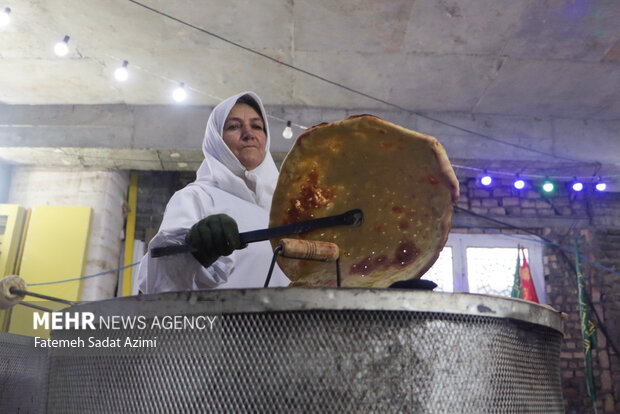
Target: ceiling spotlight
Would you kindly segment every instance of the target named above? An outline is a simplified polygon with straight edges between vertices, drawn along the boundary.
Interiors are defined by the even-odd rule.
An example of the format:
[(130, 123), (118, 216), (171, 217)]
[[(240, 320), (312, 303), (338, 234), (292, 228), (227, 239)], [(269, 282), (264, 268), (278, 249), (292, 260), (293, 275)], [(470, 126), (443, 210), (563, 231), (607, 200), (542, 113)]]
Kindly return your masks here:
[(483, 186), (487, 186), (491, 185), (492, 181), (492, 177), (488, 175), (489, 174), (485, 171), (483, 176), (481, 177), (480, 181)]
[(179, 87), (174, 90), (173, 93), (173, 99), (178, 102), (184, 102), (187, 97), (187, 93), (185, 89), (185, 85), (184, 83), (180, 83)]
[(518, 174), (517, 175), (513, 185), (517, 190), (520, 190), (524, 188), (525, 186), (525, 182), (520, 178)]
[(54, 48), (56, 55), (61, 57), (67, 55), (67, 54), (69, 50), (68, 46), (68, 42), (70, 38), (69, 36), (64, 36), (64, 37), (63, 41), (57, 43)]
[(584, 187), (583, 183), (577, 180), (576, 176), (574, 179), (575, 180), (572, 185), (572, 187), (573, 191), (578, 192), (582, 191)]
[(121, 67), (117, 68), (114, 73), (115, 79), (120, 82), (126, 81), (128, 78), (128, 72), (127, 68), (128, 64), (128, 61), (124, 60)]
[(600, 176), (597, 183), (595, 186), (596, 190), (600, 192), (606, 191), (607, 185), (606, 183), (602, 181), (601, 177)]
[(289, 120), (286, 125), (285, 129), (284, 129), (282, 134), (285, 139), (289, 139), (292, 138), (293, 134), (293, 132), (291, 128), (291, 121)]
[(549, 193), (553, 191), (554, 189), (554, 185), (551, 181), (547, 180), (543, 183), (542, 187), (543, 191), (547, 193)]
[(9, 24), (10, 22), (10, 15), (11, 9), (7, 7), (0, 13), (0, 26), (5, 26)]

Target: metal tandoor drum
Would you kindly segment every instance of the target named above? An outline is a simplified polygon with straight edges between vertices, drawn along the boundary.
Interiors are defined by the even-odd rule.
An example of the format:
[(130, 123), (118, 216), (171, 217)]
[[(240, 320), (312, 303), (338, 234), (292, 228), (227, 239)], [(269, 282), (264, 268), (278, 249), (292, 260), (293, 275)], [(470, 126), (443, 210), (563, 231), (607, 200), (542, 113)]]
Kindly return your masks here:
[[(68, 312), (93, 312), (97, 318), (140, 316), (144, 325), (115, 329), (99, 325), (95, 330), (53, 330), (51, 339), (77, 339), (136, 341), (137, 347), (52, 349), (50, 355), (48, 413), (124, 412), (129, 413), (246, 412), (327, 412), (540, 413), (563, 412), (563, 405), (559, 363), (562, 329), (560, 314), (548, 308), (518, 300), (480, 295), (380, 289), (283, 288), (279, 289), (226, 290), (160, 294), (100, 301), (68, 308)], [(152, 326), (151, 322), (177, 315), (177, 327)], [(201, 316), (212, 315), (213, 325), (189, 326)]]
[(0, 413), (30, 413), (34, 414), (45, 413), (47, 390), (48, 354), (47, 349), (35, 348), (33, 338), (4, 332), (0, 332)]

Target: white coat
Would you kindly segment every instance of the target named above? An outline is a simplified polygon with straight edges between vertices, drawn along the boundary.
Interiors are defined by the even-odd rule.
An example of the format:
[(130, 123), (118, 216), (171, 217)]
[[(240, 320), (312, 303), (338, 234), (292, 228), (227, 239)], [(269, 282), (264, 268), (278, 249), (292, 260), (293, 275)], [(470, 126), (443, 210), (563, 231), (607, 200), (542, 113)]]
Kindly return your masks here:
[[(226, 99), (213, 109), (208, 121), (203, 146), (205, 159), (197, 172), (196, 180), (174, 194), (167, 205), (159, 231), (149, 244), (149, 249), (172, 244), (182, 244), (189, 229), (198, 221), (212, 214), (227, 214), (236, 221), (240, 232), (267, 228), (272, 197), (279, 173), (269, 152), (270, 139), (266, 113), (259, 97), (254, 92), (245, 92)], [(244, 249), (234, 251), (231, 255), (221, 257), (206, 269), (189, 253), (157, 258), (151, 258), (148, 252), (141, 261), (138, 273), (140, 290), (146, 294), (169, 291), (194, 290), (216, 288), (248, 288), (263, 287), (273, 254), (269, 241), (251, 243)], [(225, 120), (238, 99), (244, 95), (251, 95), (261, 108), (267, 134), (265, 159), (258, 167), (250, 171), (246, 170), (221, 138)], [(289, 281), (276, 264), (269, 287), (280, 287), (289, 285)]]

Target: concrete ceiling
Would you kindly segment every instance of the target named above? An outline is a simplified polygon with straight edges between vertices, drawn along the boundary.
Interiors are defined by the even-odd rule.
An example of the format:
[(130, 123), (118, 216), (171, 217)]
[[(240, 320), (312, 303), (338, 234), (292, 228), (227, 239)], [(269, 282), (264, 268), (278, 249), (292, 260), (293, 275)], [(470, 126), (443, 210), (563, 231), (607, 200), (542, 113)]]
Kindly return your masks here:
[[(454, 113), (487, 116), (531, 117), (576, 120), (620, 121), (620, 1), (614, 0), (259, 0), (7, 0), (0, 7), (11, 7), (12, 24), (0, 29), (0, 104), (19, 105), (172, 105), (171, 92), (182, 81), (189, 87), (188, 106), (208, 107), (241, 90), (256, 90), (267, 105), (282, 108), (303, 108), (313, 111), (365, 108), (372, 111), (403, 110), (434, 113)], [(4, 149), (3, 160), (40, 164), (56, 160), (56, 165), (77, 166), (103, 165), (113, 168), (167, 169), (195, 169), (201, 158), (199, 147), (171, 158), (175, 151), (90, 148), (57, 144), (40, 152), (13, 143)], [(123, 83), (115, 82), (113, 73), (123, 60), (129, 61), (130, 79)], [(68, 56), (56, 57), (52, 47), (66, 35), (70, 36)], [(326, 79), (323, 80), (278, 63), (274, 59)], [(229, 42), (255, 50), (266, 56), (260, 56)], [(346, 88), (377, 98), (365, 97)], [(98, 165), (97, 159), (112, 161)]]
[[(451, 111), (587, 119), (620, 119), (620, 5), (619, 1), (563, 0), (353, 0), (254, 0), (140, 0), (144, 5), (262, 53), (273, 58), (402, 107), (419, 111)], [(170, 93), (176, 82), (184, 82), (190, 89), (189, 105), (214, 105), (220, 98), (245, 89), (257, 90), (267, 104), (341, 108), (388, 108), (384, 105), (278, 64), (126, 0), (7, 0), (12, 10), (12, 24), (1, 29), (0, 101), (7, 104), (171, 104)], [(115, 82), (112, 74), (124, 59), (129, 60), (130, 80), (122, 84)], [(53, 54), (53, 44), (69, 34), (70, 54), (62, 59)]]

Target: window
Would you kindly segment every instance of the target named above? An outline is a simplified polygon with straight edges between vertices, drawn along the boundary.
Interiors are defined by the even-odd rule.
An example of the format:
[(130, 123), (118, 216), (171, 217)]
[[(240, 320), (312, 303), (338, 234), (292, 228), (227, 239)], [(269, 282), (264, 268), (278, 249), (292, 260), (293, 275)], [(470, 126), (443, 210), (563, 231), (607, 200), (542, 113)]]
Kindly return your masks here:
[(463, 234), (451, 233), (447, 242), (437, 261), (422, 278), (434, 281), (439, 286), (434, 290), (448, 292), (465, 292), (509, 296), (513, 285), (517, 254), (518, 243), (525, 248), (525, 255), (527, 259), (540, 303), (546, 303), (546, 293), (544, 283), (542, 251), (542, 244), (534, 237), (524, 236), (475, 234)]

